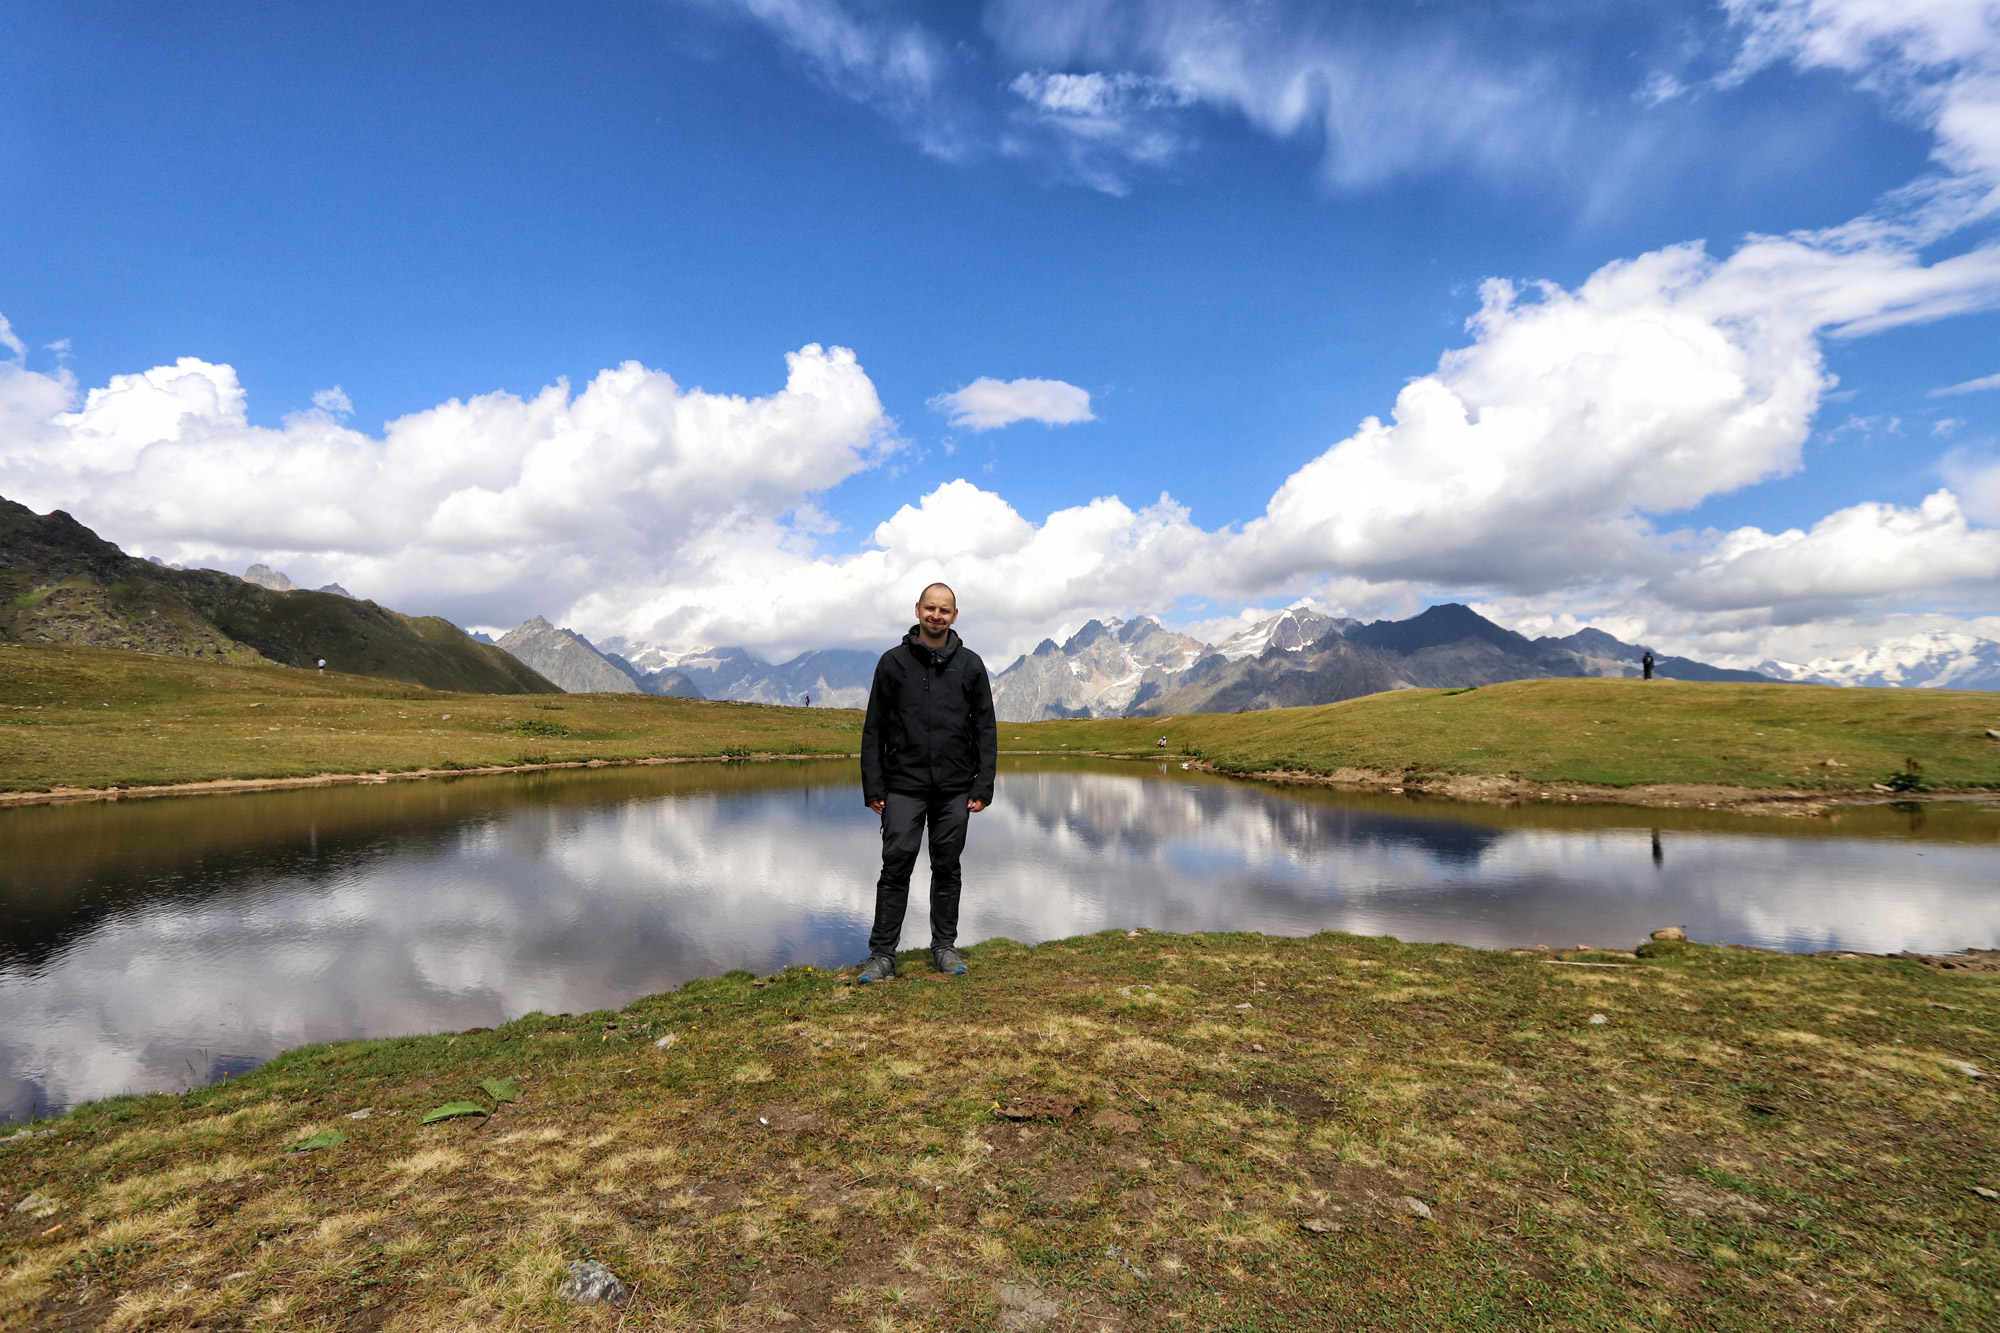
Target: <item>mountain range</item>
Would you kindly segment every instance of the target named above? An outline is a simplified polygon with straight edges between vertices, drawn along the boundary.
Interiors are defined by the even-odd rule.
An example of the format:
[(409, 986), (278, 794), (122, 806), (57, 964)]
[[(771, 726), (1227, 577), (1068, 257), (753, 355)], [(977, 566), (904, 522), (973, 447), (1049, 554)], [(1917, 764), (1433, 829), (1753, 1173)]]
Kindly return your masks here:
[(267, 663), (310, 669), (323, 657), (330, 669), (470, 693), (553, 693), (557, 687), (510, 654), (476, 641), (442, 617), (412, 617), (336, 592), (274, 589), (218, 570), (176, 568), (130, 556), (60, 510), (42, 516), (17, 503), (0, 498), (0, 641), (64, 643), (161, 653), (245, 664)]
[[(1594, 628), (1560, 638), (1528, 639), (1459, 604), (1443, 604), (1404, 621), (1359, 622), (1294, 607), (1210, 646), (1149, 619), (1092, 621), (1060, 645), (1049, 639), (994, 677), (995, 704), (1003, 721), (1033, 721), (1059, 717), (1150, 716), (1243, 711), (1328, 703), (1382, 691), (1415, 687), (1466, 687), (1524, 678), (1568, 676), (1639, 676), (1645, 646), (1628, 644)], [(1717, 667), (1672, 655), (1656, 655), (1656, 675), (1667, 679), (1765, 681), (1770, 675)]]
[(1833, 685), (1921, 688), (2000, 690), (2000, 642), (1958, 632), (1932, 631), (1888, 641), (1846, 659), (1820, 658), (1803, 664), (1774, 660), (1760, 663), (1758, 670), (1777, 679)]
[[(1332, 702), (1375, 692), (1421, 686), (1464, 687), (1524, 678), (1563, 676), (1638, 676), (1645, 649), (1591, 628), (1560, 638), (1527, 639), (1458, 604), (1445, 604), (1403, 621), (1360, 622), (1295, 606), (1211, 644), (1168, 628), (1152, 618), (1092, 620), (1061, 644), (1048, 639), (992, 677), (996, 708), (1003, 721), (1239, 711)], [(595, 644), (538, 616), (497, 642), (567, 690), (641, 691), (793, 706), (864, 707), (878, 653), (846, 649), (812, 650), (781, 664), (768, 663), (741, 646), (678, 651), (611, 637)], [(1668, 679), (1768, 681), (1772, 675), (1717, 667), (1672, 655), (1656, 655), (1656, 674)]]

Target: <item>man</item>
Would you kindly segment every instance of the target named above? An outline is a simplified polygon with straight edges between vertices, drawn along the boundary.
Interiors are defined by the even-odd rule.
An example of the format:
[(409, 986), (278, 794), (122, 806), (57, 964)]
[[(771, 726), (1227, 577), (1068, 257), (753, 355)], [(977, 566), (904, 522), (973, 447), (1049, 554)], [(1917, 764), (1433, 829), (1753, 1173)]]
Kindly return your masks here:
[(997, 725), (986, 667), (951, 628), (959, 615), (954, 592), (941, 582), (925, 587), (915, 607), (917, 620), (900, 645), (881, 656), (872, 681), (862, 739), (861, 768), (865, 803), (881, 817), (883, 852), (869, 956), (858, 977), (860, 985), (883, 981), (895, 976), (895, 956), (918, 847), (928, 832), (931, 868), (932, 963), (947, 975), (964, 975), (967, 966), (955, 946), (961, 882), (960, 861), (970, 816), (992, 803), (997, 763)]

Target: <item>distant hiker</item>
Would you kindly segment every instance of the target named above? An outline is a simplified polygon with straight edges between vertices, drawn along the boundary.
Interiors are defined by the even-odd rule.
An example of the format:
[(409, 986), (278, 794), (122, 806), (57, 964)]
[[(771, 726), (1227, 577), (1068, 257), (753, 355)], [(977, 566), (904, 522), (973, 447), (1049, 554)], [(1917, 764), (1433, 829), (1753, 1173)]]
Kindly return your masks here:
[(811, 707), (811, 699), (809, 694), (804, 696), (803, 706), (807, 707)]
[(1641, 660), (1643, 679), (1649, 681), (1654, 677), (1655, 659), (1650, 650), (1645, 650)]
[(967, 967), (955, 945), (962, 878), (960, 864), (970, 816), (985, 809), (993, 800), (997, 763), (997, 724), (986, 667), (951, 628), (958, 615), (954, 591), (940, 582), (925, 587), (915, 607), (917, 620), (900, 644), (879, 659), (868, 698), (860, 758), (865, 803), (881, 817), (883, 856), (868, 957), (857, 979), (863, 985), (894, 977), (896, 952), (918, 849), (928, 830), (931, 871), (930, 901), (932, 962), (943, 973), (963, 976)]
[(317, 669), (322, 672), (325, 670), (326, 664), (325, 659), (321, 658), (317, 660)]

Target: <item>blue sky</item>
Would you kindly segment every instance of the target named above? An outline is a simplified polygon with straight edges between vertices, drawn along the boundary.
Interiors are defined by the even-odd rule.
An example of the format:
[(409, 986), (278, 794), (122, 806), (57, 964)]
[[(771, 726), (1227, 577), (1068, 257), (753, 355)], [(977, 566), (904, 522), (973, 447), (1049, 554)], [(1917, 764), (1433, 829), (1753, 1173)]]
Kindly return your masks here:
[[(135, 550), (238, 567), (258, 557), (408, 609), (503, 625), (536, 613), (682, 647), (728, 639), (774, 650), (877, 639), (901, 614), (904, 581), (938, 571), (972, 584), (1010, 647), (1112, 612), (1197, 620), (1300, 598), (1365, 615), (1463, 596), (1528, 629), (1590, 619), (1724, 657), (1836, 650), (1994, 612), (2000, 389), (1931, 395), (2000, 371), (1992, 224), (1994, 19), (1975, 3), (1920, 2), (1885, 20), (1860, 0), (1717, 4), (1344, 5), (794, 3), (790, 0), (646, 0), (642, 3), (315, 6), (14, 4), (0, 14), (0, 302), (23, 351), (0, 389), (0, 494), (67, 509)], [(1341, 457), (1286, 527), (1268, 512), (1278, 491), (1480, 336), (1467, 328), (1490, 278), (1576, 291), (1602, 268), (1698, 241), (1723, 266), (1752, 233), (1807, 236), (1787, 273), (1831, 256), (1841, 273), (1773, 282), (1769, 308), (1794, 313), (1835, 289), (1860, 304), (1761, 342), (1756, 292), (1692, 302), (1760, 372), (1837, 375), (1804, 395), (1725, 394), (1632, 455), (1688, 454), (1673, 476), (1560, 494), (1615, 412), (1563, 378), (1576, 350), (1506, 356), (1505, 407), (1534, 415), (1538, 381), (1573, 424), (1506, 446), (1504, 479), (1426, 486), (1491, 464), (1486, 444), (1388, 440), (1389, 473)], [(523, 400), (632, 360), (672, 379), (688, 417), (665, 438), (653, 418), (538, 437), (533, 420), (462, 424), (447, 444), (437, 405), (502, 391)], [(980, 378), (1058, 380), (1089, 393), (1090, 421), (954, 429), (934, 401)], [(787, 355), (810, 345), (853, 349), (858, 399), (823, 413), (787, 387)], [(1872, 504), (1836, 533), (1855, 574), (1823, 578), (1824, 554), (1720, 534), (1805, 529)], [(126, 386), (178, 404), (96, 422), (87, 396), (183, 357), (210, 369)], [(1112, 496), (1139, 512), (1167, 493), (1181, 509), (1151, 525), (1111, 520), (1065, 538), (1049, 519)], [(623, 470), (588, 462), (552, 486), (547, 468), (649, 429), (653, 454)], [(772, 421), (705, 424), (697, 390), (743, 398)], [(458, 469), (425, 499), (377, 504), (439, 456)], [(886, 543), (877, 527), (907, 505), (936, 519)], [(1449, 560), (1436, 554), (1427, 524), (1473, 533)], [(568, 483), (580, 492), (560, 517), (535, 502)], [(726, 476), (688, 473), (696, 456), (730, 460)], [(1476, 421), (1500, 405), (1455, 386)], [(241, 415), (202, 396), (226, 378)], [(1917, 508), (1948, 488), (1959, 517)]]

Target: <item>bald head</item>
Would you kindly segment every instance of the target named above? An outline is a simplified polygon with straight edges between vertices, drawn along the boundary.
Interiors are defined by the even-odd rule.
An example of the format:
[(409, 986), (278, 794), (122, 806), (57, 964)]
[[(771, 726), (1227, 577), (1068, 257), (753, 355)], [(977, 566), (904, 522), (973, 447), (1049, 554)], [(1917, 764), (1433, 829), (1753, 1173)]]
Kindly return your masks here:
[(955, 592), (947, 585), (941, 582), (935, 582), (926, 586), (920, 595), (917, 604), (919, 608), (933, 599), (935, 593), (938, 599), (955, 610), (956, 606)]

